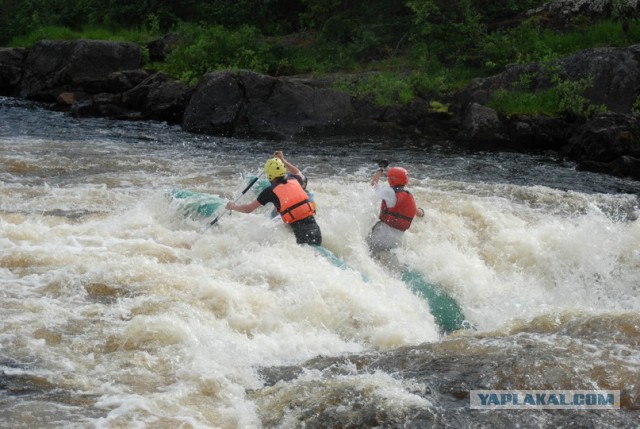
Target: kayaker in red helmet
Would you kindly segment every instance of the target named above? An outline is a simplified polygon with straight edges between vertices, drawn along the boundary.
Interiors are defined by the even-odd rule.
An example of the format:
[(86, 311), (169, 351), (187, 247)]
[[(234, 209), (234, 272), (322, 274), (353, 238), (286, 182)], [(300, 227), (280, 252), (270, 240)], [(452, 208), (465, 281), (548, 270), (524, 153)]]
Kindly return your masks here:
[(367, 238), (367, 243), (372, 254), (375, 258), (380, 259), (393, 249), (402, 245), (404, 233), (410, 226), (415, 216), (424, 217), (424, 209), (416, 207), (413, 195), (404, 188), (408, 182), (408, 173), (406, 169), (399, 167), (388, 168), (387, 175), (388, 185), (379, 183), (381, 177), (388, 165), (388, 161), (379, 161), (380, 168), (374, 174), (371, 183), (375, 188), (376, 195), (382, 200), (378, 222), (373, 227)]

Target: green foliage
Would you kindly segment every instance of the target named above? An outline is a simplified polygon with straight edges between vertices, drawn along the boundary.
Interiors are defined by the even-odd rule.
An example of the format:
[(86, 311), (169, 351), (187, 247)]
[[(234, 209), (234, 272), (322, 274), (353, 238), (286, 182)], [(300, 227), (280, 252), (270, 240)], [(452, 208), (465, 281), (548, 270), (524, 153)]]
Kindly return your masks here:
[(370, 99), (379, 105), (401, 105), (410, 103), (414, 96), (413, 89), (411, 85), (404, 76), (392, 73), (372, 73), (354, 83), (344, 80), (336, 83), (335, 88), (349, 93), (356, 96)]
[(48, 26), (41, 27), (24, 36), (14, 38), (8, 45), (12, 47), (28, 47), (43, 39), (64, 40), (69, 40), (81, 38), (79, 33), (66, 27)]
[(638, 96), (634, 102), (632, 106), (632, 112), (636, 114), (640, 114), (640, 96)]
[(51, 26), (45, 26), (38, 28), (26, 35), (13, 38), (7, 45), (13, 47), (29, 47), (34, 45), (37, 41), (45, 39), (58, 40), (66, 40), (89, 39), (133, 42), (142, 44), (155, 36), (147, 31), (129, 30), (125, 29), (114, 31), (103, 28), (95, 27), (76, 30), (67, 27)]
[(412, 18), (410, 9), (402, 1), (376, 0), (371, 0), (364, 2), (349, 0), (329, 0), (325, 1), (311, 0), (301, 0), (306, 9), (300, 15), (302, 29), (316, 33), (315, 44), (319, 52), (324, 55), (329, 54), (329, 59), (321, 61), (324, 67), (330, 67), (331, 60), (346, 64), (365, 63), (391, 57), (397, 54), (403, 44), (408, 41), (407, 35), (411, 29)]
[(443, 0), (410, 0), (406, 3), (414, 13), (414, 22), (416, 29), (414, 33), (414, 42), (423, 46), (423, 57), (426, 61), (430, 61), (430, 57), (434, 56), (445, 64), (452, 64), (464, 62), (475, 56), (475, 42), (481, 38), (485, 31), (484, 26), (481, 22), (480, 15), (472, 6), (472, 0), (461, 0), (454, 2)]
[(611, 14), (613, 19), (624, 21), (627, 20), (637, 18), (639, 11), (637, 1), (631, 0), (612, 0), (611, 3), (612, 12)]
[(227, 28), (236, 29), (244, 25), (254, 26), (265, 34), (288, 33), (299, 30), (299, 15), (302, 11), (302, 4), (288, 0), (218, 0), (214, 1), (196, 0), (184, 0), (178, 1), (156, 0), (135, 1), (127, 0), (0, 0), (0, 45), (4, 45), (14, 38), (28, 34), (44, 26), (67, 27), (75, 31), (88, 27), (103, 27), (115, 32), (125, 29), (140, 30), (147, 29), (158, 34), (168, 32), (180, 22), (204, 23), (208, 25), (223, 25)]
[(640, 42), (640, 23), (636, 21), (631, 22), (626, 33), (618, 22), (607, 20), (576, 28), (572, 31), (563, 33), (538, 27), (534, 21), (527, 21), (515, 28), (508, 31), (499, 31), (486, 35), (480, 43), (480, 53), (488, 70), (497, 71), (504, 69), (508, 64), (519, 63), (538, 62), (552, 54), (556, 56), (564, 56), (582, 50), (594, 47), (611, 46), (627, 46), (633, 41)]
[(212, 71), (224, 69), (247, 69), (265, 73), (278, 64), (270, 50), (270, 46), (266, 44), (258, 31), (254, 27), (242, 26), (236, 31), (230, 31), (221, 26), (208, 26), (188, 24), (182, 24), (178, 30), (180, 34), (180, 42), (174, 51), (169, 55), (163, 68), (168, 74), (190, 84), (194, 83), (204, 74)]
[(545, 66), (551, 74), (552, 87), (543, 91), (533, 92), (527, 91), (530, 76), (524, 74), (519, 83), (515, 84), (513, 89), (509, 90), (503, 88), (496, 91), (487, 105), (492, 108), (508, 115), (519, 114), (531, 114), (535, 115), (542, 114), (555, 117), (576, 117), (588, 118), (597, 113), (606, 111), (606, 107), (602, 105), (593, 105), (583, 96), (584, 92), (592, 84), (591, 79), (569, 80), (562, 77), (562, 72), (555, 61), (548, 61)]
[(509, 91), (505, 89), (499, 89), (493, 95), (487, 106), (504, 113), (508, 115), (523, 114), (542, 114), (550, 116), (559, 116), (557, 94), (549, 90), (535, 93)]
[(449, 111), (449, 106), (440, 102), (434, 100), (429, 103), (429, 111), (431, 112), (444, 113), (448, 113)]

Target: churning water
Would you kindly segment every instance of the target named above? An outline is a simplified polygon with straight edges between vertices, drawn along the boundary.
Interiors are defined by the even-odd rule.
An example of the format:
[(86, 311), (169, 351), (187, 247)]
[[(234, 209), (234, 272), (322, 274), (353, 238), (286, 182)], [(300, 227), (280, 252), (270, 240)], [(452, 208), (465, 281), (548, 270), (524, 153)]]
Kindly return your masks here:
[[(435, 391), (446, 382), (463, 391), (498, 386), (513, 388), (614, 389), (622, 391), (622, 410), (588, 415), (597, 427), (640, 422), (640, 231), (638, 196), (640, 183), (576, 170), (571, 163), (545, 155), (473, 154), (456, 151), (444, 143), (420, 147), (411, 142), (387, 142), (362, 139), (323, 139), (282, 143), (193, 135), (164, 124), (72, 118), (17, 99), (0, 98), (0, 427), (207, 428), (318, 427), (358, 427), (351, 413), (355, 406), (384, 409), (389, 421), (410, 421), (406, 410), (427, 410), (434, 416), (456, 416), (453, 422), (441, 417), (440, 424), (474, 427), (478, 414), (452, 401), (439, 401)], [(208, 220), (184, 215), (165, 194), (179, 188), (236, 198), (250, 176), (259, 174), (266, 158), (277, 148), (306, 173), (316, 202), (325, 245), (352, 268), (343, 271), (308, 248), (299, 246), (282, 223), (269, 218), (270, 208), (222, 217), (217, 227), (206, 228)], [(457, 300), (474, 330), (441, 337), (426, 302), (369, 257), (364, 239), (374, 223), (378, 204), (368, 182), (379, 158), (387, 158), (411, 171), (410, 189), (426, 213), (407, 233), (402, 259)], [(301, 377), (273, 376), (281, 368), (297, 367), (315, 357), (390, 356), (406, 355), (425, 347), (433, 365), (428, 385), (418, 388), (399, 371), (382, 366), (374, 371), (343, 370), (332, 378), (324, 369), (306, 369)], [(463, 371), (453, 372), (447, 363), (461, 360), (467, 369), (482, 368), (484, 386), (474, 385)], [(553, 423), (553, 412), (516, 417), (523, 427)], [(335, 405), (334, 413), (317, 420), (322, 411)], [(486, 428), (499, 424), (482, 416)], [(247, 202), (256, 195), (250, 191), (241, 201)]]

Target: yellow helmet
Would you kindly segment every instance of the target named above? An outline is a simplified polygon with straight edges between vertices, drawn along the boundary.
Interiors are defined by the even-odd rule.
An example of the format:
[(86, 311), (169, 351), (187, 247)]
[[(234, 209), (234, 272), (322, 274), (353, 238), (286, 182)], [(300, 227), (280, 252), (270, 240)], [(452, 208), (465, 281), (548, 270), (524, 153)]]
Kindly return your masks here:
[(283, 162), (278, 158), (274, 157), (266, 161), (264, 168), (268, 180), (271, 181), (275, 180), (277, 178), (286, 176), (286, 168)]

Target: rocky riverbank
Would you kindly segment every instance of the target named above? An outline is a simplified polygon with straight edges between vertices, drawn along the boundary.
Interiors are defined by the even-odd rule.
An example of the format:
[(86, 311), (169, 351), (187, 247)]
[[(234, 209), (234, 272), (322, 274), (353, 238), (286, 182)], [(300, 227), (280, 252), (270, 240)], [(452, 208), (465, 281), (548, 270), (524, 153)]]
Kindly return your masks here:
[[(32, 48), (0, 48), (0, 95), (23, 98), (46, 103), (52, 108), (64, 110), (76, 117), (97, 116), (128, 120), (153, 120), (179, 124), (188, 132), (241, 137), (245, 136), (286, 139), (317, 135), (403, 135), (427, 142), (435, 138), (444, 139), (471, 150), (495, 150), (528, 152), (553, 151), (578, 163), (578, 168), (640, 179), (640, 120), (631, 110), (640, 92), (640, 44), (622, 48), (603, 48), (587, 50), (561, 60), (562, 77), (569, 80), (589, 79), (592, 83), (584, 95), (589, 102), (606, 106), (608, 112), (585, 119), (579, 118), (561, 119), (543, 116), (505, 116), (485, 105), (492, 94), (502, 88), (511, 88), (526, 75), (532, 92), (547, 89), (551, 84), (547, 71), (535, 64), (514, 66), (502, 73), (488, 78), (474, 80), (467, 88), (442, 100), (415, 99), (409, 106), (380, 106), (333, 89), (331, 85), (336, 79), (359, 79), (346, 75), (318, 78), (299, 76), (277, 78), (248, 71), (223, 71), (205, 74), (194, 88), (145, 68), (141, 48), (135, 44), (92, 40), (57, 41), (42, 40)], [(432, 100), (449, 105), (447, 113), (432, 108)]]

